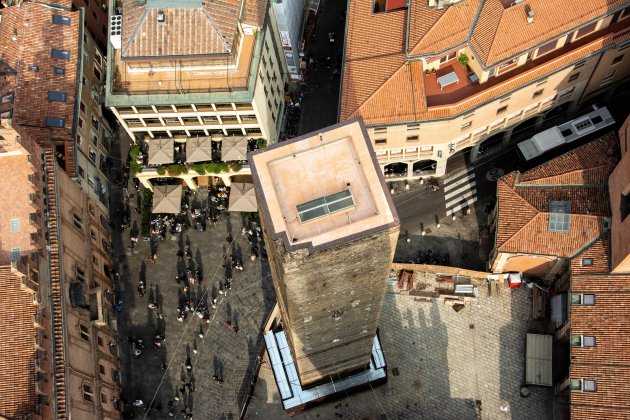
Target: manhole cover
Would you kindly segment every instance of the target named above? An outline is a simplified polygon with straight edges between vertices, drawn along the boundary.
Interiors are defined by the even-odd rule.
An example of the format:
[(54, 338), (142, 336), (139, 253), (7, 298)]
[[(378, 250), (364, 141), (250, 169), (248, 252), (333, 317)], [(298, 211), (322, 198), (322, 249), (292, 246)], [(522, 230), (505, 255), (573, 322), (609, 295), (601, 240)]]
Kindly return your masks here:
[(399, 376), (399, 370), (396, 366), (396, 368), (393, 368), (392, 371), (392, 375), (395, 376)]
[(469, 329), (471, 329), (471, 330), (475, 328), (475, 325), (473, 324), (469, 324)]
[(500, 168), (491, 168), (486, 174), (486, 179), (489, 181), (496, 182), (500, 177), (504, 175), (504, 170)]

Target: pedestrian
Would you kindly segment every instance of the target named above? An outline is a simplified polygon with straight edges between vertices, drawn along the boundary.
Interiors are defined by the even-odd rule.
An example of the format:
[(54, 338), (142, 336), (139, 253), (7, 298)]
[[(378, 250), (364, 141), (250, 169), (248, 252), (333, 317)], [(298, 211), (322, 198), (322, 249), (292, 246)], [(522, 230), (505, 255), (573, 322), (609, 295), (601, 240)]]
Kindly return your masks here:
[(189, 357), (187, 357), (185, 364), (187, 370), (192, 370), (191, 358)]
[(236, 334), (237, 333), (239, 329), (237, 325), (236, 324), (233, 328), (233, 330)]
[(230, 320), (227, 320), (225, 324), (226, 327), (228, 328), (232, 328), (232, 324)]

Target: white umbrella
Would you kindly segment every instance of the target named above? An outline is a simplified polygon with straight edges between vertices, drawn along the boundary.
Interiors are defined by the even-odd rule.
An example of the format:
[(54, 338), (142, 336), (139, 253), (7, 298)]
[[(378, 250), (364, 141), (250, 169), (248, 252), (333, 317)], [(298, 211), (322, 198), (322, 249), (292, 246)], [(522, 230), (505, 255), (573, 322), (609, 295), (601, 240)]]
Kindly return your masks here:
[(159, 185), (154, 187), (153, 198), (153, 206), (152, 213), (173, 213), (175, 214), (180, 213), (181, 209), (182, 191), (182, 185)]
[(253, 184), (245, 183), (232, 183), (231, 185), (228, 209), (229, 211), (250, 212), (255, 212), (258, 210), (255, 192)]

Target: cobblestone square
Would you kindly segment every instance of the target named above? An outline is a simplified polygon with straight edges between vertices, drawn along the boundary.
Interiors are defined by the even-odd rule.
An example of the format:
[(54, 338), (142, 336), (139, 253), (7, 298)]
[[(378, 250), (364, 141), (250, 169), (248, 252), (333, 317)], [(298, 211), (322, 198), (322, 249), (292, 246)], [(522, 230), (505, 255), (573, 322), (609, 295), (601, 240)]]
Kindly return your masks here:
[[(462, 312), (456, 312), (439, 298), (430, 303), (414, 301), (414, 297), (390, 293), (386, 295), (380, 326), (380, 335), (388, 367), (389, 383), (341, 399), (300, 414), (295, 418), (408, 419), (550, 419), (552, 415), (552, 389), (530, 387), (531, 395), (527, 398), (520, 397), (520, 388), (524, 382), (526, 333), (530, 327), (531, 306), (528, 288), (510, 289), (501, 287), (498, 297), (489, 297), (486, 287), (481, 286), (479, 300), (468, 302)], [(277, 418), (288, 417), (283, 412), (272, 374), (268, 366), (263, 364), (250, 406), (247, 411), (247, 418)]]
[[(190, 229), (185, 233), (167, 237), (157, 243), (157, 259), (154, 264), (146, 260), (150, 253), (149, 244), (140, 240), (136, 248), (137, 254), (128, 251), (120, 273), (125, 273), (122, 283), (123, 310), (120, 315), (120, 335), (119, 352), (121, 357), (124, 388), (123, 395), (127, 402), (142, 399), (146, 407), (153, 402), (154, 409), (150, 413), (127, 405), (127, 415), (133, 412), (147, 418), (168, 418), (168, 401), (174, 401), (173, 409), (177, 417), (182, 418), (181, 410), (189, 408), (196, 418), (238, 418), (248, 395), (263, 342), (261, 330), (275, 302), (273, 286), (266, 264), (259, 259), (251, 261), (249, 257), (250, 244), (241, 233), (242, 220), (240, 214), (221, 215), (218, 225), (201, 232)], [(202, 283), (191, 286), (190, 295), (192, 303), (204, 302), (211, 313), (207, 323), (192, 313), (179, 323), (176, 310), (185, 299), (182, 288), (176, 281), (177, 269), (186, 259), (177, 257), (178, 249), (189, 242), (192, 255), (185, 265), (200, 268), (203, 273)], [(233, 270), (232, 289), (223, 294), (219, 294), (219, 281), (223, 281), (225, 274), (224, 262), (230, 263), (226, 238), (232, 235), (234, 248), (243, 255), (244, 271)], [(146, 345), (140, 356), (134, 358), (132, 346), (124, 337), (141, 338)], [(166, 339), (160, 350), (152, 350), (154, 333), (160, 330), (164, 331)], [(141, 298), (136, 288), (141, 277), (146, 278), (147, 294)], [(194, 392), (178, 390), (187, 382), (194, 382)], [(155, 301), (159, 306), (159, 310), (147, 308), (150, 301)], [(188, 356), (193, 367), (189, 371), (185, 366)], [(123, 232), (124, 242), (128, 243), (129, 230)], [(225, 325), (228, 318), (238, 331)], [(158, 310), (164, 314), (164, 320), (157, 319)], [(216, 308), (212, 308), (213, 297), (217, 299)], [(214, 381), (213, 375), (217, 375), (223, 382)], [(167, 363), (167, 369), (160, 369), (163, 363)]]

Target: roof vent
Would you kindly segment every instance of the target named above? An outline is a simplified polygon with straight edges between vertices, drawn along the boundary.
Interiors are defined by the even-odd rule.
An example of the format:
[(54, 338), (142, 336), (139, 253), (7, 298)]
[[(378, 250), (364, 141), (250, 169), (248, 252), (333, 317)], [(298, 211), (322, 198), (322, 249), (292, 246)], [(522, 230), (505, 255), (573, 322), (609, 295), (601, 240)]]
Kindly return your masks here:
[(110, 19), (110, 41), (114, 49), (120, 49), (122, 41), (121, 37), (122, 27), (122, 15), (113, 15)]
[(165, 24), (165, 19), (166, 21), (165, 15), (163, 11), (158, 11), (157, 18), (158, 25), (159, 24)]
[(535, 14), (534, 11), (530, 10), (528, 10), (527, 13), (527, 23), (530, 24), (534, 22), (534, 18)]

